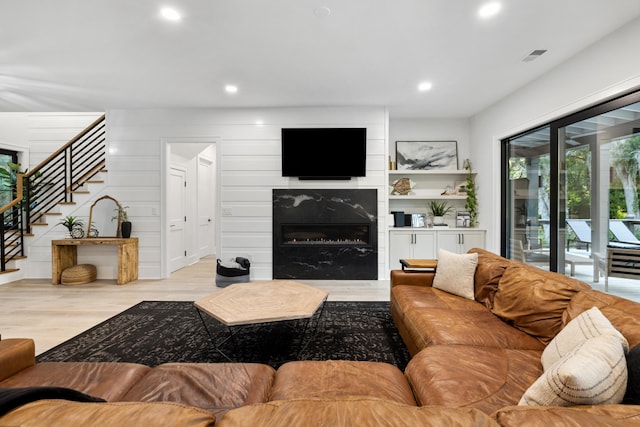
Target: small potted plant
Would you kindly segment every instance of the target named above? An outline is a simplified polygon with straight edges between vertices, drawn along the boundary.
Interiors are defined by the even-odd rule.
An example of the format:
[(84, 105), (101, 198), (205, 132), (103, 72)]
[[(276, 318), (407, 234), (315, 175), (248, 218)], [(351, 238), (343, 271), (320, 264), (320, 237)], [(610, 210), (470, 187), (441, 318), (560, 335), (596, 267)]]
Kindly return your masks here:
[(432, 200), (429, 204), (429, 208), (431, 213), (434, 218), (434, 225), (440, 225), (444, 224), (444, 216), (445, 216), (452, 211), (452, 207), (445, 201)]
[(68, 216), (61, 220), (58, 225), (64, 226), (67, 230), (67, 238), (81, 238), (84, 236), (84, 232), (82, 228), (84, 224), (81, 220), (76, 217), (72, 216)]
[(119, 206), (119, 207), (115, 209), (116, 215), (112, 219), (112, 221), (119, 220), (120, 226), (120, 231), (121, 237), (125, 238), (129, 238), (131, 235), (132, 227), (132, 223), (129, 221), (127, 212), (128, 206), (123, 207)]

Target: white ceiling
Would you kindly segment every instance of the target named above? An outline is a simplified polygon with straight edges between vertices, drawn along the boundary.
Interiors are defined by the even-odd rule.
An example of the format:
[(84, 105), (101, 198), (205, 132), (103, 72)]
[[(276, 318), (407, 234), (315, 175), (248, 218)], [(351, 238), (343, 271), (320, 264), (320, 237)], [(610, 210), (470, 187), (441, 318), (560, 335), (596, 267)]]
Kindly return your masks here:
[[(0, 5), (0, 111), (104, 111), (111, 108), (256, 107), (307, 106), (388, 106), (392, 117), (468, 117), (474, 115), (640, 15), (640, 0), (502, 0), (502, 11), (491, 20), (480, 21), (476, 15), (482, 0), (13, 0), (1, 0)], [(183, 14), (181, 22), (167, 22), (159, 18), (159, 8), (170, 4)], [(532, 63), (521, 60), (536, 48), (549, 51)], [(434, 83), (431, 92), (417, 92), (417, 85), (424, 80)], [(231, 96), (223, 90), (226, 84), (237, 84), (239, 92)], [(320, 7), (330, 8), (329, 16), (319, 17), (313, 12)]]

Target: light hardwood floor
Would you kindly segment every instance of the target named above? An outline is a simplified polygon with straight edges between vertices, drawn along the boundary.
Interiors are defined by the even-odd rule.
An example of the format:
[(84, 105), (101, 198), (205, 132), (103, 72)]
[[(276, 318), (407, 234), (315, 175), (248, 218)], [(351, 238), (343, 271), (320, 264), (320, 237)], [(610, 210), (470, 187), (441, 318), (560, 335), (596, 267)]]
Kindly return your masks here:
[[(0, 333), (3, 338), (34, 338), (36, 345), (36, 354), (41, 353), (96, 325), (122, 311), (144, 300), (192, 301), (218, 290), (215, 284), (215, 269), (216, 261), (214, 257), (208, 257), (195, 264), (177, 271), (168, 279), (160, 280), (140, 280), (124, 285), (116, 285), (114, 280), (99, 280), (89, 284), (76, 286), (52, 285), (49, 279), (23, 280), (0, 286)], [(362, 280), (342, 281), (330, 281), (298, 280), (329, 291), (328, 301), (389, 301), (389, 280), (371, 281)]]

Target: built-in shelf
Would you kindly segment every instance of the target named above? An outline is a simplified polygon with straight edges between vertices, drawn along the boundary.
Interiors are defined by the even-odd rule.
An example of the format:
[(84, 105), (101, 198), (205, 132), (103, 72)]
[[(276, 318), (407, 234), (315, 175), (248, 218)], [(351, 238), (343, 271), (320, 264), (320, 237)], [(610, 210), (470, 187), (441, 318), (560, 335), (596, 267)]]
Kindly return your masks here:
[(467, 196), (463, 195), (390, 195), (388, 199), (393, 200), (438, 200), (442, 199), (447, 200), (465, 200)]
[[(467, 175), (468, 171), (463, 169), (461, 170), (436, 169), (434, 170), (388, 170), (389, 175)], [(475, 175), (477, 173), (473, 172), (471, 173)]]

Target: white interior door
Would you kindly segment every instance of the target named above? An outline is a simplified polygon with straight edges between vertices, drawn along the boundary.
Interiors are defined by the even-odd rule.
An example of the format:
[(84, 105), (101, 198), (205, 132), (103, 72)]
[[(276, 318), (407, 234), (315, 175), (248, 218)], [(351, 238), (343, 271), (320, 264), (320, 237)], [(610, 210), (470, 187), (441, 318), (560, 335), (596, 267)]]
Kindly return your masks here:
[(198, 158), (197, 205), (197, 215), (198, 219), (197, 232), (197, 241), (198, 257), (201, 258), (215, 253), (214, 235), (215, 229), (214, 212), (214, 178), (215, 174), (213, 161), (200, 157)]
[(167, 208), (169, 223), (169, 269), (171, 273), (187, 265), (186, 248), (186, 229), (185, 225), (186, 215), (186, 170), (175, 166), (171, 166), (169, 178), (169, 202)]

